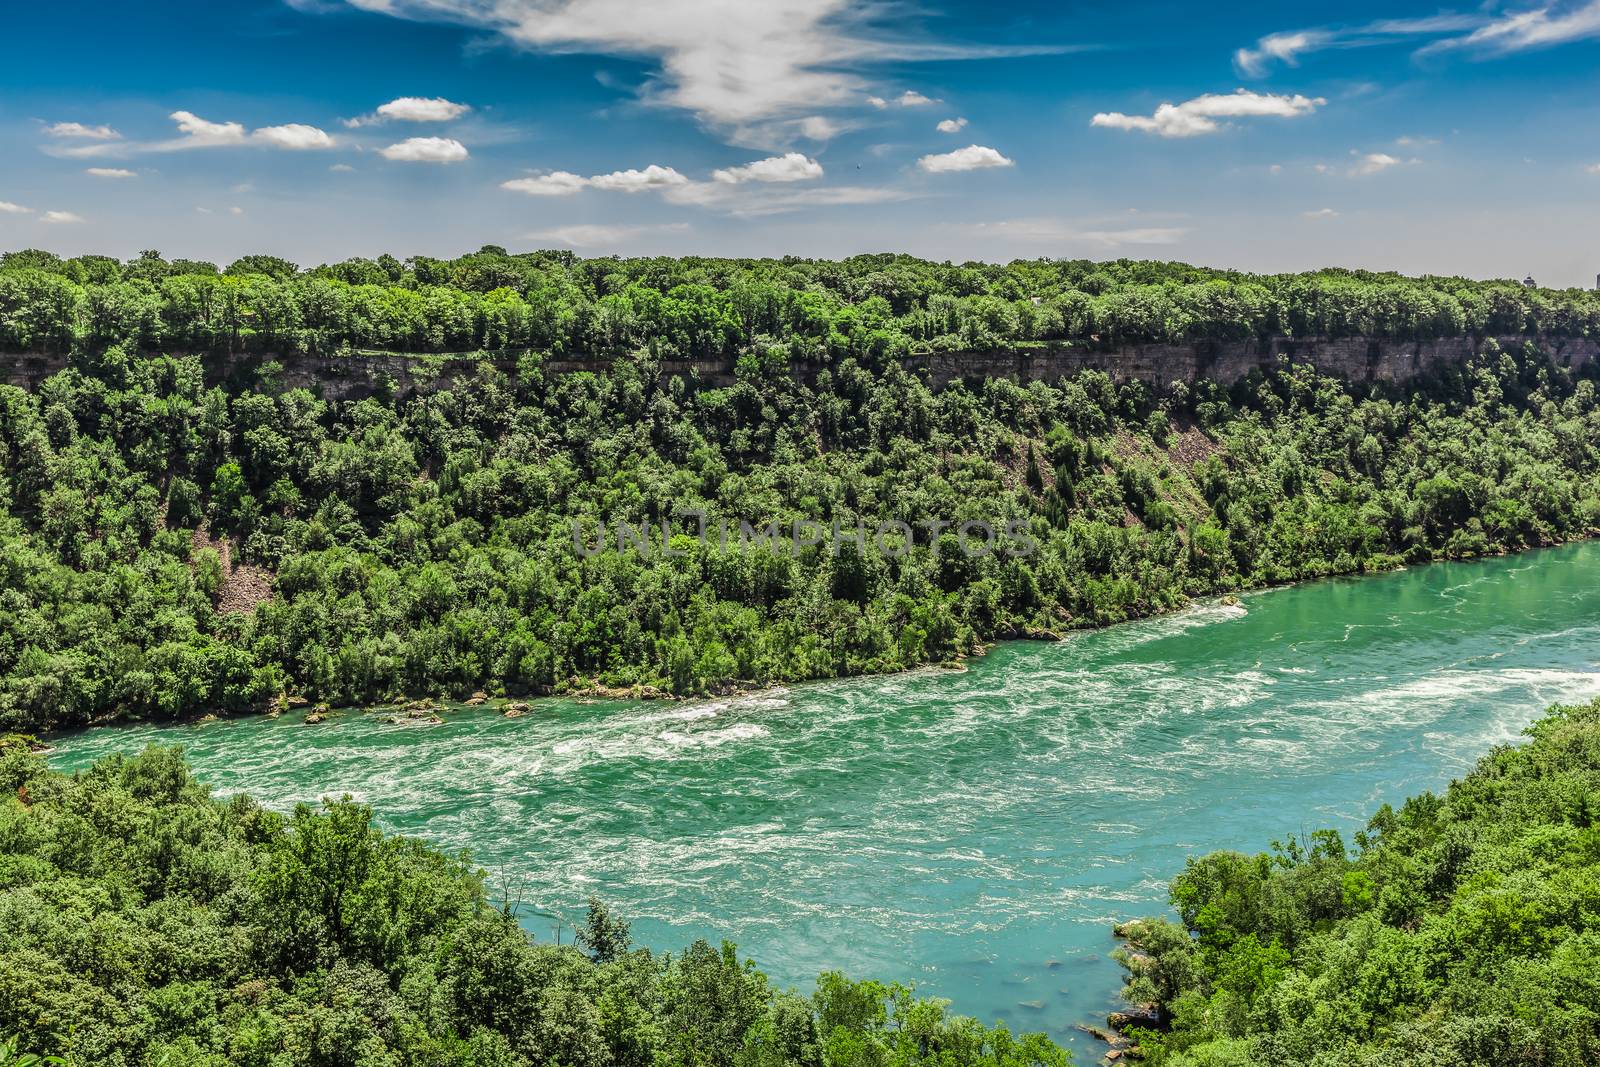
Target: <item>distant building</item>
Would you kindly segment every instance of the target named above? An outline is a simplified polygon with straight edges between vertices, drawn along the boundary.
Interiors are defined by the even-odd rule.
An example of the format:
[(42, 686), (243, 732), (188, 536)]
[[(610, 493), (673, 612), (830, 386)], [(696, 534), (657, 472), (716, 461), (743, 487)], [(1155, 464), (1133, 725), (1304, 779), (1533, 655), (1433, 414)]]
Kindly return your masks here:
[(1537, 284), (1534, 278), (1531, 275), (1523, 280), (1523, 286), (1530, 289), (1537, 288)]

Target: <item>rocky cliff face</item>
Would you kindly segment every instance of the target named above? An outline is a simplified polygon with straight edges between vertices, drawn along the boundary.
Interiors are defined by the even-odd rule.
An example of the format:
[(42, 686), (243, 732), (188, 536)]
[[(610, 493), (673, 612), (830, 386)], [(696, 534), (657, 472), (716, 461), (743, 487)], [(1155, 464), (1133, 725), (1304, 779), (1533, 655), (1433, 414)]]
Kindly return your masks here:
[[(1185, 345), (1131, 345), (1109, 350), (1067, 344), (1019, 352), (983, 351), (936, 353), (907, 357), (906, 366), (939, 389), (954, 381), (1004, 377), (1021, 382), (1058, 380), (1089, 370), (1103, 371), (1117, 381), (1140, 380), (1157, 389), (1205, 378), (1230, 383), (1280, 364), (1304, 364), (1353, 383), (1402, 382), (1440, 367), (1466, 361), (1490, 340), (1468, 337), (1419, 342), (1380, 341), (1357, 337), (1334, 339), (1273, 337), (1266, 341), (1202, 342)], [(360, 352), (325, 356), (208, 355), (204, 359), (208, 382), (251, 381), (263, 364), (275, 359), (282, 368), (280, 379), (285, 386), (308, 388), (330, 399), (358, 399), (381, 391), (424, 392), (492, 370), (514, 377), (517, 362), (514, 356), (497, 353), (434, 355)], [(1578, 369), (1600, 362), (1600, 341), (1511, 336), (1494, 338), (1502, 349), (1515, 350), (1530, 342), (1549, 352), (1558, 364)], [(68, 364), (62, 354), (0, 354), (0, 382), (32, 389)], [(663, 375), (694, 374), (709, 385), (728, 385), (734, 380), (732, 364), (716, 360), (664, 361)], [(603, 373), (610, 360), (546, 360), (545, 374)], [(825, 368), (818, 363), (796, 363), (795, 376), (810, 382)]]

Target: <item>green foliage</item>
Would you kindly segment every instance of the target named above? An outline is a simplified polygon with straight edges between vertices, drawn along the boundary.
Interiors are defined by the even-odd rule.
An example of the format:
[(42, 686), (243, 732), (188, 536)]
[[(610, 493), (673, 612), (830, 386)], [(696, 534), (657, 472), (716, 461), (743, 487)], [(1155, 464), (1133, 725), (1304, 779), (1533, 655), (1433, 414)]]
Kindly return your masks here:
[(1152, 920), (1139, 936), (1141, 952), (1122, 954), (1130, 973), (1126, 996), (1156, 1006), (1171, 1024), (1170, 1033), (1142, 1035), (1151, 1063), (1184, 1067), (1296, 1063), (1335, 1067), (1400, 1063), (1485, 1066), (1517, 1063), (1572, 1067), (1600, 1062), (1600, 813), (1600, 701), (1558, 709), (1529, 729), (1530, 743), (1496, 749), (1442, 797), (1426, 794), (1376, 814), (1351, 850), (1331, 831), (1276, 845), (1273, 854), (1216, 853), (1190, 861), (1171, 889), (1182, 924)]
[(324, 353), (360, 347), (429, 352), (527, 347), (554, 353), (609, 354), (645, 350), (660, 358), (726, 358), (751, 378), (792, 357), (873, 359), (916, 351), (994, 350), (1065, 341), (1106, 346), (1143, 342), (1236, 341), (1270, 334), (1422, 340), (1468, 335), (1600, 337), (1600, 299), (1587, 290), (1530, 290), (1517, 283), (1330, 269), (1306, 274), (1260, 275), (1157, 262), (1019, 261), (1007, 265), (932, 263), (901, 255), (862, 255), (845, 260), (579, 259), (559, 251), (513, 255), (488, 246), (456, 259), (353, 259), (304, 271), (277, 256), (245, 255), (220, 273), (212, 263), (165, 259), (152, 250), (123, 265), (102, 255), (63, 259), (34, 249), (0, 255), (0, 348), (64, 350), (79, 339), (130, 341), (150, 349)]
[[(1527, 345), (1398, 388), (1350, 388), (1294, 365), (1226, 388), (1204, 381), (1163, 394), (1092, 371), (1062, 382), (963, 381), (932, 391), (896, 358), (913, 348), (1059, 333), (1049, 313), (1062, 300), (1076, 332), (1102, 329), (1095, 308), (1136, 288), (1197, 288), (1209, 336), (1264, 330), (1381, 332), (1355, 296), (1373, 286), (1397, 315), (1397, 293), (1500, 292), (1474, 283), (1345, 275), (1260, 280), (1158, 264), (1026, 263), (955, 267), (884, 256), (844, 261), (582, 260), (486, 250), (457, 260), (353, 261), (300, 273), (282, 261), (247, 256), (224, 271), (145, 254), (105, 281), (106, 265), (21, 253), (0, 263), (1, 345), (60, 336), (71, 365), (31, 391), (0, 385), (0, 729), (46, 729), (99, 721), (259, 709), (287, 693), (340, 705), (416, 696), (652, 689), (684, 694), (905, 668), (959, 658), (1003, 637), (1119, 622), (1246, 587), (1510, 550), (1582, 536), (1600, 525), (1595, 382)], [(339, 402), (287, 385), (278, 362), (209, 385), (206, 359), (150, 353), (234, 347), (282, 353), (401, 342), (421, 330), (431, 348), (486, 344), (492, 321), (508, 343), (529, 345), (510, 378), (483, 363), (479, 375)], [(788, 539), (795, 519), (844, 529), (898, 519), (915, 530), (905, 555), (815, 546), (790, 557), (742, 548), (741, 524)], [(1483, 301), (1501, 327), (1583, 335), (1588, 296), (1517, 289)], [(965, 520), (1020, 524), (1038, 551), (966, 558), (957, 531)], [(653, 553), (580, 555), (571, 523), (592, 537), (620, 520), (652, 529)], [(735, 383), (712, 389), (694, 373), (662, 374), (664, 359), (733, 356)], [(613, 358), (606, 373), (547, 374), (546, 360), (574, 354)], [(821, 367), (813, 383), (790, 376), (793, 358)], [(692, 511), (705, 514), (708, 544), (694, 544)], [(663, 522), (677, 534), (672, 555), (658, 550)], [(1136, 308), (1124, 299), (1116, 311), (1125, 333)], [(1265, 316), (1234, 329), (1232, 312)]]
[(10, 767), (28, 788), (0, 797), (0, 1035), (0, 1067), (77, 1064), (99, 1067), (364, 1067), (546, 1067), (1064, 1067), (1068, 1055), (1038, 1034), (1020, 1037), (948, 1014), (945, 1002), (917, 999), (908, 989), (823, 975), (813, 999), (778, 991), (729, 945), (695, 944), (678, 956), (629, 947), (626, 924), (593, 902), (582, 938), (590, 950), (535, 942), (486, 898), (482, 876), (467, 861), (373, 829), (369, 810), (345, 800), (281, 817), (241, 796), (218, 802), (191, 778), (178, 749), (151, 748), (135, 758), (112, 757), (73, 777), (48, 772), (40, 761)]

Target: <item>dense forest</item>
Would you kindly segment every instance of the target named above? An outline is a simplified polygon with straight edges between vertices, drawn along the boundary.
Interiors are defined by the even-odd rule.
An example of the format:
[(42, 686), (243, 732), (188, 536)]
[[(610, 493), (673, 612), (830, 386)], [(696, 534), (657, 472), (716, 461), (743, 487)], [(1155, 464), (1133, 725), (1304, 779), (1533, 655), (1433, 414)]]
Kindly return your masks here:
[[(808, 384), (789, 374), (789, 347), (809, 334), (783, 321), (740, 352), (734, 385), (712, 389), (692, 375), (661, 376), (655, 345), (618, 353), (605, 374), (544, 374), (541, 353), (525, 352), (511, 376), (483, 364), (477, 377), (410, 393), (335, 401), (281, 383), (281, 364), (267, 359), (249, 380), (208, 384), (200, 355), (142, 351), (150, 336), (100, 336), (79, 296), (100, 284), (148, 293), (152, 336), (170, 340), (160, 294), (176, 284), (338, 288), (343, 282), (254, 259), (222, 277), (136, 260), (111, 280), (75, 282), (86, 261), (50, 264), (34, 256), (4, 284), (60, 283), (70, 364), (33, 390), (0, 385), (0, 728), (38, 730), (88, 722), (258, 709), (287, 696), (347, 705), (415, 696), (568, 692), (598, 687), (684, 694), (948, 662), (1005, 636), (1039, 636), (1171, 610), (1195, 598), (1265, 584), (1534, 546), (1592, 533), (1600, 523), (1600, 423), (1594, 375), (1557, 366), (1530, 342), (1503, 352), (1490, 340), (1473, 362), (1400, 387), (1352, 387), (1295, 366), (1230, 385), (1179, 383), (1160, 394), (1092, 372), (1061, 382), (962, 381), (934, 392), (896, 360), (846, 348)], [(782, 553), (677, 538), (679, 554), (579, 553), (571, 524), (661, 523), (696, 509), (717, 524), (906, 522), (915, 542), (887, 552), (846, 541)], [(969, 555), (952, 532), (963, 520), (1021, 524), (1037, 550)], [(614, 272), (735, 270), (730, 262), (603, 260), (561, 266), (568, 279), (603, 266)], [(972, 270), (1002, 278), (1079, 269), (1057, 264), (958, 269), (925, 264), (906, 270), (933, 286)], [(533, 260), (484, 252), (436, 267), (453, 280), (488, 262), (532, 270)], [(851, 264), (795, 264), (791, 269), (848, 274)], [(835, 299), (808, 283), (793, 300)]]
[(1069, 1055), (1039, 1034), (1019, 1036), (950, 1014), (946, 1002), (916, 998), (908, 988), (824, 973), (810, 997), (776, 988), (729, 944), (696, 943), (677, 955), (631, 946), (627, 923), (594, 902), (573, 943), (535, 942), (519, 928), (513, 908), (490, 906), (481, 873), (465, 860), (373, 829), (370, 809), (344, 801), (277, 815), (241, 796), (219, 802), (190, 777), (179, 750), (152, 748), (135, 758), (114, 757), (75, 777), (51, 772), (26, 745), (0, 739), (0, 1065), (14, 1067), (6, 1051), (53, 1056), (73, 1067), (399, 1067), (544, 1067), (1066, 1067)]
[(1267, 335), (1425, 339), (1472, 334), (1600, 338), (1600, 292), (1535, 290), (1516, 283), (1333, 270), (1305, 274), (1257, 275), (1160, 262), (1020, 261), (1005, 265), (932, 263), (898, 255), (857, 256), (847, 260), (579, 259), (564, 251), (513, 255), (491, 245), (456, 259), (356, 259), (306, 270), (277, 257), (249, 255), (225, 267), (145, 253), (127, 264), (99, 255), (68, 260), (34, 249), (0, 255), (0, 350), (64, 351), (80, 343), (152, 351), (247, 351), (327, 354), (353, 348), (424, 352), (530, 348), (552, 355), (606, 356), (644, 351), (657, 358), (724, 358), (772, 350), (803, 360), (879, 359), (940, 350), (965, 350), (1068, 341), (1092, 344), (1234, 340)]
[(1150, 919), (1139, 934), (1140, 952), (1124, 955), (1132, 974), (1126, 995), (1156, 1004), (1170, 1025), (1170, 1032), (1145, 1031), (1140, 1044), (1152, 1064), (1167, 1067), (1247, 1067), (1272, 1064), (1354, 1067), (1401, 1063), (1430, 1067), (1586, 1067), (1600, 1058), (1600, 700), (1584, 706), (1559, 708), (1529, 729), (1531, 744), (1496, 749), (1443, 796), (1424, 794), (1379, 811), (1350, 847), (1332, 830), (1273, 844), (1271, 852), (1253, 856), (1221, 851), (1189, 862), (1170, 890), (1182, 923)]

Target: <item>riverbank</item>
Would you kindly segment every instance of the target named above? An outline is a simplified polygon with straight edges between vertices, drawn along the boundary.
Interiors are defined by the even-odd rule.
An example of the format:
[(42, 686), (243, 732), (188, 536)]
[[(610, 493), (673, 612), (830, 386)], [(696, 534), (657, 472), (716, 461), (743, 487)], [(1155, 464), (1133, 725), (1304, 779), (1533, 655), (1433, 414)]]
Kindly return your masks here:
[(518, 719), (482, 707), (455, 710), (423, 729), (381, 721), (391, 713), (346, 713), (335, 728), (303, 726), (294, 715), (85, 731), (53, 739), (52, 765), (75, 771), (108, 754), (177, 743), (219, 795), (247, 791), (275, 810), (346, 793), (373, 806), (381, 824), (455, 853), (465, 849), (522, 908), (522, 924), (543, 940), (571, 924), (592, 892), (632, 919), (638, 942), (673, 949), (698, 937), (734, 939), (781, 984), (808, 984), (824, 968), (905, 981), (1019, 1032), (1043, 1027), (1092, 1063), (1106, 1050), (1072, 1028), (1122, 1008), (1109, 923), (1131, 915), (1167, 913), (1166, 887), (1186, 858), (1222, 847), (1253, 851), (1310, 826), (1359, 830), (1376, 809), (1459, 777), (1496, 744), (1512, 739), (1548, 705), (1600, 695), (1600, 543), (1586, 542), (1511, 557), (1421, 566), (1368, 578), (1309, 583), (1071, 636), (1066, 643), (1005, 642), (964, 669), (835, 680), (690, 702), (544, 699)]
[[(1132, 617), (1118, 622), (1065, 627), (1061, 629), (1011, 628), (967, 653), (939, 661), (930, 660), (894, 670), (816, 678), (729, 682), (698, 693), (676, 694), (653, 684), (610, 686), (597, 679), (571, 679), (564, 688), (547, 691), (478, 692), (456, 699), (441, 694), (399, 694), (379, 704), (332, 705), (295, 694), (280, 694), (258, 708), (231, 711), (200, 710), (193, 714), (148, 720), (152, 723), (183, 724), (262, 715), (274, 718), (285, 715), (303, 714), (309, 726), (333, 722), (343, 713), (359, 708), (381, 708), (404, 712), (426, 706), (435, 717), (454, 707), (473, 707), (483, 704), (518, 715), (537, 710), (539, 703), (588, 700), (690, 702), (700, 700), (756, 695), (778, 688), (848, 680), (878, 678), (936, 669), (957, 671), (991, 653), (999, 644), (1016, 641), (1054, 643), (1113, 627), (1148, 620), (1173, 617), (1205, 605), (1237, 603), (1240, 597), (1323, 582), (1367, 578), (1404, 569), (1409, 565), (1397, 562), (1394, 567), (1370, 571), (1342, 571), (1303, 580), (1247, 586), (1191, 601), (1166, 612)], [(1468, 564), (1523, 555), (1600, 539), (1599, 528), (1589, 530), (1587, 536), (1528, 547), (1514, 552), (1496, 552), (1460, 559), (1448, 559), (1409, 564), (1416, 567), (1445, 563)], [(118, 717), (82, 725), (71, 725), (37, 733), (42, 738), (89, 729), (141, 725), (142, 721)]]

